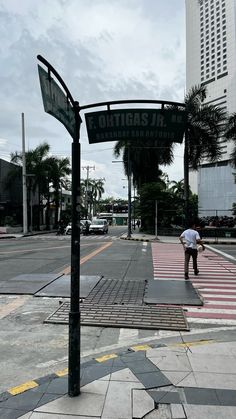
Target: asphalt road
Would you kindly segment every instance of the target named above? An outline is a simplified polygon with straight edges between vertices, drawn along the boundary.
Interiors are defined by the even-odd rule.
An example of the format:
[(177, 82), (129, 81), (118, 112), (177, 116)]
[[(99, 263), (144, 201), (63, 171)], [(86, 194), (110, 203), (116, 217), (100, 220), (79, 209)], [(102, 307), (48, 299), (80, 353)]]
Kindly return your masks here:
[[(68, 341), (68, 326), (43, 323), (46, 318), (56, 310), (64, 299), (60, 298), (36, 298), (31, 295), (0, 295), (0, 367), (1, 371), (0, 392), (29, 380), (41, 377), (67, 367)], [(142, 242), (131, 242), (117, 239), (123, 230), (119, 228), (104, 236), (97, 236), (81, 237), (81, 275), (103, 275), (108, 278), (129, 278), (136, 279), (143, 278), (144, 273), (150, 276), (152, 275), (150, 245), (145, 248)], [(0, 240), (0, 287), (2, 282), (20, 274), (28, 274), (68, 272), (70, 264), (70, 237), (58, 237), (52, 235), (48, 236), (37, 236), (19, 239)], [(81, 327), (81, 355), (91, 357), (96, 353), (107, 351), (152, 339), (160, 332), (97, 327)]]
[[(222, 252), (222, 256), (224, 256), (225, 258), (229, 258), (227, 257), (230, 256), (230, 260), (234, 263), (236, 263), (236, 245), (229, 245), (225, 244), (223, 245), (211, 245), (210, 247), (215, 250), (218, 251)], [(233, 257), (234, 259), (234, 260), (232, 259)]]
[[(0, 367), (1, 371), (0, 392), (29, 380), (41, 377), (67, 367), (68, 359), (68, 326), (43, 323), (45, 319), (57, 309), (63, 298), (36, 298), (30, 295), (0, 295)], [(107, 278), (123, 278), (137, 280), (152, 277), (152, 264), (150, 242), (146, 245), (142, 242), (118, 240), (121, 234), (127, 231), (127, 227), (111, 227), (108, 235), (98, 236), (81, 237), (81, 275), (102, 275)], [(37, 236), (18, 239), (0, 240), (0, 282), (21, 274), (50, 273), (69, 272), (70, 266), (70, 236), (58, 237), (52, 234), (47, 236)], [(105, 351), (111, 352), (115, 349), (163, 338), (178, 339), (181, 333), (165, 331), (152, 331), (95, 327), (81, 327), (81, 355), (88, 358)], [(214, 247), (235, 256), (236, 246), (218, 246)]]

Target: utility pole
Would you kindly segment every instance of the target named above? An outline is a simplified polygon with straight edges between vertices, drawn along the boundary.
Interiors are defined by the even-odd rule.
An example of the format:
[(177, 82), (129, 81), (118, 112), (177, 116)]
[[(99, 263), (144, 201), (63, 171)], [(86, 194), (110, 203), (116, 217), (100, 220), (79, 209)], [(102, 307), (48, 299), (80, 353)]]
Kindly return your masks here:
[(89, 166), (82, 166), (83, 171), (84, 169), (87, 170), (86, 185), (86, 196), (85, 200), (86, 208), (86, 220), (88, 217), (88, 190), (89, 174), (90, 170), (95, 170), (95, 166), (91, 166), (87, 165)]
[(127, 238), (131, 238), (131, 170), (130, 153), (130, 145), (128, 145), (128, 231)]
[(24, 113), (21, 114), (22, 118), (22, 173), (23, 193), (23, 232), (25, 235), (28, 231), (27, 202), (27, 186), (26, 171), (26, 167), (25, 148), (25, 130), (24, 117)]

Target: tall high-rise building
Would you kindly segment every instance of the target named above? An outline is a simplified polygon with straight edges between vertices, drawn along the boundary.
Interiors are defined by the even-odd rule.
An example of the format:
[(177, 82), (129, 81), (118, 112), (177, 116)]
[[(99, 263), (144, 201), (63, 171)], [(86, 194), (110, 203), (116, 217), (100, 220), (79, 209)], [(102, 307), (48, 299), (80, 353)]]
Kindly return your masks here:
[[(229, 115), (236, 111), (236, 0), (185, 0), (186, 4), (186, 84), (187, 92), (192, 86), (201, 84), (207, 86), (207, 97), (204, 103), (218, 105), (225, 109)], [(193, 191), (198, 193), (200, 214), (205, 215), (212, 215), (217, 213), (219, 215), (231, 215), (229, 210), (232, 209), (233, 202), (236, 202), (236, 171), (230, 164), (230, 154), (232, 150), (232, 144), (221, 138), (221, 145), (222, 155), (220, 160), (215, 163), (211, 163), (205, 160), (199, 167), (198, 172), (190, 172), (190, 183)]]

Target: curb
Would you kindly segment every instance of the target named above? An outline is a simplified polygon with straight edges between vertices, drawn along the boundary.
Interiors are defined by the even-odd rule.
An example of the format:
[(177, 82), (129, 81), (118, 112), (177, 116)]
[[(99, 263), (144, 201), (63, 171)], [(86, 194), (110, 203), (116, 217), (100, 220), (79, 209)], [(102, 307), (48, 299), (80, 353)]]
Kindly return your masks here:
[[(68, 375), (68, 368), (57, 371), (40, 378), (31, 380), (16, 386), (12, 387), (8, 389), (4, 392), (0, 394), (0, 403), (9, 399), (15, 396), (20, 395), (39, 386), (43, 384), (48, 384), (57, 378), (64, 377)], [(81, 363), (84, 369), (88, 366), (93, 366), (98, 365), (102, 363), (119, 357), (120, 356), (128, 355), (135, 352), (162, 347), (166, 347), (168, 345), (159, 343), (157, 344), (152, 344), (134, 345), (123, 350), (118, 350), (117, 352), (109, 353), (102, 353), (95, 358)], [(61, 397), (60, 393), (57, 397)]]
[(147, 242), (152, 241), (150, 239), (146, 239), (140, 238), (141, 239), (137, 238), (131, 238), (133, 237), (129, 238), (125, 237), (121, 237), (122, 240), (137, 241), (143, 241)]
[[(201, 339), (187, 342), (182, 342), (182, 341), (171, 344), (171, 345), (163, 343), (153, 343), (134, 345), (111, 353), (101, 352), (97, 357), (81, 363), (82, 368), (97, 366), (103, 364), (101, 363), (110, 362), (121, 356), (131, 355), (132, 353), (139, 352), (145, 352), (150, 349), (159, 348), (166, 348), (169, 346), (182, 347), (184, 346), (188, 348), (192, 346), (198, 345), (202, 345), (217, 342), (213, 339)], [(36, 388), (42, 385), (46, 387), (55, 379), (62, 378), (68, 375), (68, 368), (65, 369), (56, 372), (34, 380), (29, 381), (15, 387), (12, 387), (3, 393), (0, 394), (0, 403), (10, 399), (15, 396), (20, 396), (28, 391)], [(59, 398), (63, 395), (67, 393), (64, 392), (58, 393), (56, 398)], [(19, 408), (20, 403), (19, 399), (17, 402), (18, 408)], [(104, 375), (106, 375), (108, 371), (104, 370)], [(25, 396), (23, 400), (25, 401)]]
[(236, 241), (226, 241), (228, 242), (224, 241), (216, 241), (214, 242), (206, 240), (203, 239), (204, 243), (204, 244), (213, 245), (219, 244), (222, 245), (236, 245)]

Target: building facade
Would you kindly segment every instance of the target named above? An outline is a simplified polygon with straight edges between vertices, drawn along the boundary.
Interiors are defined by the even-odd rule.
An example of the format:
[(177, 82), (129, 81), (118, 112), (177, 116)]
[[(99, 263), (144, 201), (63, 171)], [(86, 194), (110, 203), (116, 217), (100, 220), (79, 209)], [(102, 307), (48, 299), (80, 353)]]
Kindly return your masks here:
[[(185, 0), (186, 4), (186, 84), (187, 92), (192, 86), (200, 84), (207, 86), (207, 96), (205, 103), (221, 106), (229, 114), (236, 112), (236, 0)], [(230, 164), (230, 155), (232, 151), (232, 144), (221, 139), (221, 147), (222, 155), (220, 161), (213, 163), (203, 161), (197, 172), (190, 172), (190, 184), (193, 192), (198, 193), (199, 199), (199, 211), (201, 215), (231, 215), (232, 204), (236, 201), (236, 170)]]

